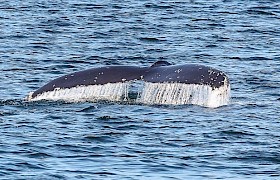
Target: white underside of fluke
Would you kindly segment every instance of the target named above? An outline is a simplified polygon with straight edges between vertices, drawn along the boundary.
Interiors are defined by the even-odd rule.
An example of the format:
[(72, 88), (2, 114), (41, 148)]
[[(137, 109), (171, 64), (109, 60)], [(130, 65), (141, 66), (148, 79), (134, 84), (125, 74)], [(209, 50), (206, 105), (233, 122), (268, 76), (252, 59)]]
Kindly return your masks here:
[(32, 93), (30, 93), (28, 99), (29, 101), (48, 100), (62, 100), (71, 102), (92, 101), (103, 100), (118, 101), (122, 101), (128, 98), (128, 91), (129, 83), (107, 83), (109, 84), (99, 85), (79, 86), (75, 87), (62, 89), (58, 88), (51, 91), (45, 92), (36, 96), (36, 97), (32, 98)]
[[(219, 88), (214, 88), (214, 90), (211, 86), (203, 85), (192, 84), (174, 83), (156, 83), (144, 82), (141, 87), (138, 87), (138, 91), (136, 101), (138, 103), (140, 103), (152, 105), (156, 104), (173, 105), (178, 105), (191, 104), (214, 108), (228, 104), (230, 99), (230, 87), (227, 82)], [(61, 100), (73, 102), (90, 101), (106, 100), (113, 101), (124, 101), (128, 100), (128, 95), (131, 90), (131, 86), (134, 82), (128, 82), (124, 83), (110, 83), (103, 85), (99, 85), (79, 86), (71, 88), (63, 89), (56, 89), (52, 91), (42, 93), (33, 98), (32, 97), (32, 92), (27, 99), (30, 101), (47, 100)]]
[(219, 88), (212, 89), (212, 87), (205, 85), (190, 84), (174, 83), (146, 83), (140, 97), (136, 101), (146, 104), (164, 104), (168, 105), (169, 104), (174, 105), (193, 104), (208, 107), (213, 107), (213, 108), (229, 104), (230, 94), (230, 87), (226, 85)]

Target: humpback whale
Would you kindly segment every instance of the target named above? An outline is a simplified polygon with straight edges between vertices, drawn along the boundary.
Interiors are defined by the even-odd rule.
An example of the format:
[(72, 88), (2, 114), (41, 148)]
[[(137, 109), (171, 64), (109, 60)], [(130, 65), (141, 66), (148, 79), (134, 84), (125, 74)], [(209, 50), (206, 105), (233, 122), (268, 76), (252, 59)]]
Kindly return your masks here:
[(108, 66), (93, 68), (69, 74), (55, 79), (33, 92), (31, 92), (27, 98), (29, 101), (46, 100), (84, 101), (108, 100), (117, 101), (128, 100), (129, 91), (135, 82), (139, 82), (143, 84), (138, 91), (136, 102), (146, 104), (172, 104), (176, 105), (189, 104), (194, 104), (209, 107), (218, 107), (228, 104), (230, 96), (230, 86), (229, 79), (225, 73), (214, 68), (202, 65), (194, 64), (173, 65), (166, 61), (158, 61), (149, 67), (125, 66)]

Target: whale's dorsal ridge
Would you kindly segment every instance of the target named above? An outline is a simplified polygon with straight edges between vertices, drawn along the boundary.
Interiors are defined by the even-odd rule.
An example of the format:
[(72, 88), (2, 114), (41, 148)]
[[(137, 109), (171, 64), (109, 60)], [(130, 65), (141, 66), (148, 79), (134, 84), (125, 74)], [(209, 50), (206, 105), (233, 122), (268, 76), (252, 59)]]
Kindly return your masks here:
[(172, 64), (166, 61), (160, 61), (162, 60), (156, 62), (150, 67), (155, 67), (164, 66), (168, 66)]

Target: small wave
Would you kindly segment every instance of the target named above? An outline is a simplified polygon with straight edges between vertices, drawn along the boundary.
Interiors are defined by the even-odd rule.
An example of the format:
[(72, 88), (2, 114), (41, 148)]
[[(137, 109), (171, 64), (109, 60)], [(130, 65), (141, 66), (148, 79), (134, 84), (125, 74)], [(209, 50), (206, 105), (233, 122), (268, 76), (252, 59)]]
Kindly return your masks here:
[(103, 135), (92, 134), (84, 136), (84, 139), (88, 141), (101, 142), (103, 143), (114, 142), (114, 139), (113, 141), (112, 136), (108, 135)]
[(238, 57), (236, 58), (242, 61), (269, 61), (274, 60), (266, 57), (264, 57), (258, 56), (260, 57), (255, 56), (257, 57), (252, 57), (242, 58), (238, 58)]
[(45, 158), (50, 157), (52, 156), (46, 153), (40, 152), (31, 152), (33, 153), (29, 153), (27, 156), (31, 158)]
[(151, 37), (142, 37), (140, 38), (139, 39), (139, 40), (147, 42), (158, 42), (165, 41), (165, 40), (161, 38)]
[(11, 99), (7, 100), (0, 100), (0, 106), (9, 105), (17, 105), (22, 106), (27, 104), (28, 102), (25, 101), (21, 99)]
[(238, 156), (228, 158), (232, 160), (234, 159), (237, 160), (252, 162), (270, 163), (279, 164), (280, 162), (279, 154), (276, 152), (266, 152), (259, 150), (261, 151), (255, 150), (241, 150), (240, 152), (239, 150)]
[(249, 132), (241, 131), (227, 130), (223, 130), (225, 131), (221, 131), (222, 134), (227, 135), (238, 137), (249, 136), (253, 136), (255, 135)]
[(87, 107), (80, 110), (75, 111), (77, 112), (91, 112), (97, 109), (97, 106), (93, 105), (91, 105)]
[(144, 7), (148, 8), (163, 9), (169, 9), (175, 7), (171, 5), (163, 5), (151, 3), (148, 3), (144, 5), (146, 6)]
[(98, 4), (86, 3), (76, 3), (72, 4), (72, 6), (73, 8), (84, 9), (88, 10), (99, 9), (105, 8), (107, 5)]
[(267, 15), (273, 16), (277, 15), (272, 12), (265, 11), (263, 10), (250, 9), (245, 12), (249, 14), (260, 15)]

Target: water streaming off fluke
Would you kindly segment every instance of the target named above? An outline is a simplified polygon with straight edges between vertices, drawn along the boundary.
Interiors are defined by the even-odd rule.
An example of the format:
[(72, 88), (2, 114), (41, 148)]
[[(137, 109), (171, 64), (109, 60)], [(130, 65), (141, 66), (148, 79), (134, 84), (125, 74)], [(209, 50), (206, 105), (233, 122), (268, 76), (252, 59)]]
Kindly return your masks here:
[(227, 81), (223, 86), (218, 88), (214, 88), (210, 86), (204, 85), (194, 84), (172, 83), (153, 83), (147, 82), (139, 83), (139, 81), (131, 81), (133, 82), (119, 83), (110, 83), (102, 85), (78, 86), (71, 88), (60, 89), (56, 89), (52, 91), (45, 92), (32, 99), (32, 92), (27, 99), (31, 101), (46, 100), (62, 100), (71, 102), (94, 101), (102, 100), (117, 101), (127, 101), (130, 93), (137, 91), (137, 97), (134, 99), (130, 99), (130, 101), (140, 103), (151, 105), (157, 104), (172, 105), (178, 105), (191, 104), (203, 106), (208, 107), (217, 107), (229, 104), (230, 96), (230, 86)]

